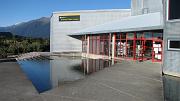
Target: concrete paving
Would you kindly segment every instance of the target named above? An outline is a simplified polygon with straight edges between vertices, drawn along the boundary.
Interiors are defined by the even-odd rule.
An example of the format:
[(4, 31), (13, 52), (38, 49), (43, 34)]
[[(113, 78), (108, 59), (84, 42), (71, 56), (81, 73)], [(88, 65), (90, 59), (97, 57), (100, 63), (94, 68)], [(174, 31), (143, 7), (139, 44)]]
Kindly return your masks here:
[(109, 68), (99, 71), (88, 76), (85, 79), (65, 84), (62, 84), (58, 87), (40, 94), (38, 94), (34, 88), (31, 83), (25, 76), (20, 69), (17, 63), (1, 63), (0, 66), (0, 101), (163, 101), (163, 89), (160, 64), (159, 63), (143, 62), (122, 61)]
[(0, 63), (0, 101), (41, 101), (42, 99), (42, 98), (38, 93), (32, 84), (31, 81), (29, 81), (25, 75), (19, 67), (19, 65), (15, 62), (3, 62), (5, 63)]
[(57, 101), (110, 101), (163, 101), (163, 93), (160, 64), (156, 63), (152, 64), (151, 62), (143, 62), (143, 63), (123, 61), (123, 62), (117, 64), (109, 68), (107, 68), (103, 70), (93, 74), (82, 80), (75, 82), (62, 85), (55, 89), (42, 93), (42, 95), (46, 100)]

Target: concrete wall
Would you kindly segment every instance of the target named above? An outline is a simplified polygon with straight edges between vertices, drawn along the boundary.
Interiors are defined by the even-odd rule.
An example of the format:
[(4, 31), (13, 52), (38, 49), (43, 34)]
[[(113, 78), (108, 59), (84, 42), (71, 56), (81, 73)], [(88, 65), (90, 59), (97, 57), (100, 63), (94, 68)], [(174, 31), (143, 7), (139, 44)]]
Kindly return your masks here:
[(162, 11), (162, 0), (132, 0), (131, 3), (132, 15), (140, 15), (146, 13), (163, 12)]
[[(53, 52), (60, 52), (77, 51), (81, 51), (81, 41), (70, 37), (68, 35), (72, 33), (82, 29), (100, 24), (106, 23), (111, 21), (118, 20), (124, 17), (130, 16), (131, 14), (130, 10), (126, 9), (116, 9), (112, 10), (99, 10), (81, 11), (75, 11), (59, 12), (54, 12), (51, 18), (51, 25), (50, 42), (50, 51)], [(59, 16), (64, 14), (67, 15), (75, 14), (76, 13), (80, 14), (80, 21), (74, 21), (60, 22), (59, 20)]]
[(163, 78), (163, 82), (164, 94), (164, 101), (180, 101), (180, 92), (179, 94), (180, 88), (180, 78), (175, 77), (171, 76), (168, 76), (166, 75), (161, 78)]
[(168, 42), (167, 44), (168, 39), (180, 39), (180, 20), (169, 21), (166, 19), (168, 14), (167, 13), (167, 0), (164, 0), (163, 5), (164, 5), (163, 9), (164, 8), (164, 34), (163, 33), (164, 40), (163, 38), (164, 42), (164, 51), (163, 66), (163, 72), (166, 74), (177, 76), (179, 76), (180, 78), (180, 51), (172, 51), (168, 50)]

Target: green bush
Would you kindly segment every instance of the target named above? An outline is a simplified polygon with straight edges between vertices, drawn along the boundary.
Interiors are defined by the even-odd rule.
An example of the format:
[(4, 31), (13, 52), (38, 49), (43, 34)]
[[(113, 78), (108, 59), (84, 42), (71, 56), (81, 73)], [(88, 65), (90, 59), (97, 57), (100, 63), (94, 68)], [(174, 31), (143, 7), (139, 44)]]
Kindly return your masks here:
[(34, 38), (30, 38), (22, 37), (14, 36), (12, 37), (0, 37), (0, 58), (4, 58), (8, 56), (9, 55), (17, 55), (22, 53), (35, 52), (33, 51), (40, 52), (49, 52), (50, 43), (49, 39)]

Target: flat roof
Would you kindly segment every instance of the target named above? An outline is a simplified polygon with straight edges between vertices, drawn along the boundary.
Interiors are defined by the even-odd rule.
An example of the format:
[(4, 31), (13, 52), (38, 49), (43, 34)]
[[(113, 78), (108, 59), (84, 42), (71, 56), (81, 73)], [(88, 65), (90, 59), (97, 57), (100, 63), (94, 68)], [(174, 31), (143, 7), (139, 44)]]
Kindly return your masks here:
[(135, 31), (152, 30), (163, 29), (163, 22), (162, 22), (163, 20), (160, 12), (155, 12), (157, 13), (151, 13), (140, 15), (135, 16), (131, 16), (118, 20), (103, 24), (94, 26), (92, 27), (86, 28), (73, 33), (68, 33), (71, 35), (69, 36), (77, 35), (94, 34), (106, 33), (119, 32), (126, 32)]
[(53, 14), (66, 13), (74, 13), (87, 12), (105, 12), (118, 11), (118, 12), (121, 11), (127, 11), (125, 12), (130, 11), (132, 10), (130, 9), (99, 9), (95, 10), (83, 10), (69, 11), (61, 11), (53, 12)]

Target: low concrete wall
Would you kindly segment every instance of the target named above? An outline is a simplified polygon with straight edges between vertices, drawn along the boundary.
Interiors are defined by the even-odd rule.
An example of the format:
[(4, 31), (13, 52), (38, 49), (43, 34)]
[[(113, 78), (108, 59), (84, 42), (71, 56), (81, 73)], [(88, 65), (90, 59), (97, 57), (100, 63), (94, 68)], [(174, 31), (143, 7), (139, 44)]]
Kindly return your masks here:
[(81, 54), (83, 53), (79, 52), (54, 52), (49, 55), (54, 56), (64, 56), (77, 57), (81, 57)]
[(80, 56), (93, 59), (111, 59), (111, 57), (105, 55), (101, 55), (91, 54), (82, 53), (82, 55)]
[(19, 55), (16, 59), (17, 60), (21, 60), (35, 57), (42, 55), (38, 52), (29, 52), (31, 53), (27, 53)]

